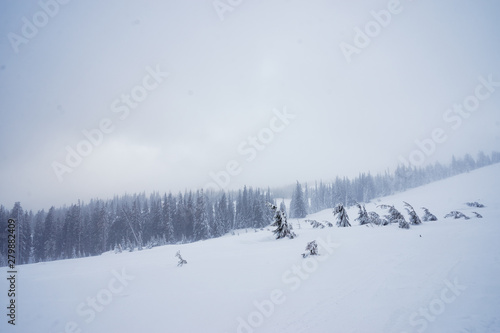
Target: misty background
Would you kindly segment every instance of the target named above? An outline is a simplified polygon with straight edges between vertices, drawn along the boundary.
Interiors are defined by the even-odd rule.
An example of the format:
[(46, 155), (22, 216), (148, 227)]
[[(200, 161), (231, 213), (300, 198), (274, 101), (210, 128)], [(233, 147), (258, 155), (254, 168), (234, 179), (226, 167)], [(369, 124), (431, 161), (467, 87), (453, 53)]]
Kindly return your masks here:
[[(209, 173), (224, 170), (229, 161), (236, 160), (242, 170), (230, 179), (227, 189), (237, 189), (243, 186), (279, 186), (301, 181), (330, 180), (338, 176), (356, 176), (360, 171), (375, 173), (394, 168), (418, 148), (414, 141), (429, 139), (434, 128), (442, 128), (447, 137), (423, 163), (449, 162), (452, 155), (476, 154), (481, 150), (487, 153), (500, 148), (500, 91), (495, 91), (455, 129), (442, 118), (446, 110), (473, 94), (481, 76), (499, 82), (500, 23), (497, 18), (500, 6), (496, 1), (400, 1), (401, 13), (392, 15), (390, 23), (348, 62), (340, 47), (342, 42), (354, 45), (355, 29), (375, 20), (371, 11), (387, 10), (389, 1), (241, 1), (238, 6), (219, 1), (232, 9), (222, 14), (215, 9), (213, 1), (151, 1), (138, 3), (131, 1), (73, 1), (58, 5), (58, 10), (29, 41), (13, 48), (12, 33), (22, 36), (23, 16), (30, 22), (42, 9), (37, 1), (20, 2), (9, 0), (0, 2), (0, 202), (8, 208), (19, 200), (25, 208), (34, 210), (127, 193), (192, 189), (201, 188), (213, 181)], [(55, 161), (64, 164), (68, 146), (75, 148), (85, 137), (81, 131), (96, 129), (103, 119), (110, 119), (114, 127), (81, 163), (59, 181), (53, 167)], [(170, 73), (124, 120), (112, 110), (112, 103), (142, 84), (150, 68)], [(269, 127), (276, 110), (285, 110), (296, 117), (248, 162), (237, 148)]]

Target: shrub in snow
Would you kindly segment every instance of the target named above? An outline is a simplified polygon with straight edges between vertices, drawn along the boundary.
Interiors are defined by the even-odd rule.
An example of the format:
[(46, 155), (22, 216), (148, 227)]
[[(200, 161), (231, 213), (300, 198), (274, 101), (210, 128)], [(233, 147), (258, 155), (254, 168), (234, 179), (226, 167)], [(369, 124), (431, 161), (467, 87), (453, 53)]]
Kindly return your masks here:
[(277, 228), (272, 232), (276, 235), (276, 239), (287, 237), (293, 239), (297, 235), (292, 231), (292, 227), (288, 225), (288, 224), (285, 212), (279, 209), (276, 205), (269, 203), (266, 204), (274, 211), (274, 224), (270, 225)]
[(315, 220), (306, 220), (306, 222), (309, 222), (313, 228), (319, 228), (323, 229), (325, 226), (321, 223)]
[(477, 202), (467, 202), (466, 205), (470, 207), (482, 208), (485, 207), (484, 205)]
[(405, 209), (406, 209), (410, 217), (409, 218), (410, 223), (413, 225), (417, 225), (422, 223), (422, 222), (412, 206), (408, 203), (404, 201)]
[(382, 224), (382, 220), (380, 218), (379, 214), (376, 213), (376, 212), (370, 211), (372, 212), (368, 212), (368, 216), (370, 223), (377, 225), (381, 225)]
[(324, 220), (323, 223), (328, 227), (333, 227), (333, 224), (331, 222)]
[(358, 221), (360, 225), (370, 224), (370, 219), (366, 210), (365, 206), (358, 203), (356, 203), (356, 205), (358, 208), (359, 209), (358, 216), (355, 220), (356, 221)]
[(471, 212), (476, 215), (474, 216), (477, 218), (482, 218), (484, 217), (480, 214), (476, 212)]
[(350, 227), (349, 218), (346, 211), (342, 204), (339, 203), (335, 208), (333, 211), (334, 215), (336, 215), (337, 221), (336, 225), (339, 227)]
[(458, 211), (451, 211), (451, 212), (445, 215), (445, 218), (453, 217), (455, 219), (463, 218), (467, 220), (470, 219), (469, 217), (462, 213)]
[(383, 222), (383, 226), (384, 225), (391, 223), (398, 223), (400, 219), (405, 220), (404, 216), (393, 206), (389, 205), (379, 205), (378, 207), (382, 208), (383, 209), (388, 209), (389, 211), (389, 215), (385, 215), (387, 222)]
[(308, 243), (305, 250), (307, 251), (301, 255), (305, 258), (309, 256), (310, 255), (318, 255), (318, 247), (316, 242), (315, 240), (313, 241)]
[(176, 265), (179, 266), (184, 266), (182, 265), (187, 264), (187, 261), (183, 259), (180, 253), (180, 251), (177, 251), (176, 255), (175, 255), (179, 260), (178, 264)]
[(420, 207), (424, 210), (424, 216), (422, 218), (423, 221), (436, 221), (438, 220), (436, 216), (431, 213), (430, 213), (428, 209), (424, 207)]
[(396, 220), (395, 223), (397, 222), (399, 224), (399, 228), (408, 229), (410, 228), (410, 224), (406, 221), (402, 219), (398, 219), (400, 220)]

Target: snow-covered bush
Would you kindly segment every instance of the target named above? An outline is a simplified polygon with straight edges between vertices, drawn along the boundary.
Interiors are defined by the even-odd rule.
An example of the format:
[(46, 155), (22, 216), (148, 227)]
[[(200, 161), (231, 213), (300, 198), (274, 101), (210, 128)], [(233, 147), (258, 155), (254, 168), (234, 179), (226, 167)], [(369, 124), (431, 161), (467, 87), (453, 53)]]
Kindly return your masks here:
[(371, 211), (369, 213), (368, 211), (368, 216), (370, 223), (377, 225), (381, 225), (382, 223), (382, 221), (378, 213)]
[(315, 220), (306, 220), (306, 222), (309, 222), (313, 228), (318, 228), (322, 229), (326, 227), (321, 223)]
[(484, 205), (477, 202), (467, 202), (466, 205), (470, 207), (482, 208), (486, 207)]
[(325, 220), (321, 222), (328, 227), (333, 227), (333, 224), (330, 222)]
[(444, 218), (454, 217), (452, 218), (456, 219), (463, 218), (467, 220), (470, 219), (470, 218), (461, 212), (457, 211), (451, 211), (451, 212), (445, 215)]
[(424, 217), (423, 215), (422, 220), (427, 222), (428, 221), (436, 221), (438, 220), (436, 216), (431, 213), (430, 212), (426, 207), (422, 207), (420, 208), (424, 210)]
[(402, 219), (398, 219), (400, 220), (396, 220), (395, 223), (398, 223), (399, 227), (399, 228), (408, 229), (410, 228), (410, 224), (406, 221)]

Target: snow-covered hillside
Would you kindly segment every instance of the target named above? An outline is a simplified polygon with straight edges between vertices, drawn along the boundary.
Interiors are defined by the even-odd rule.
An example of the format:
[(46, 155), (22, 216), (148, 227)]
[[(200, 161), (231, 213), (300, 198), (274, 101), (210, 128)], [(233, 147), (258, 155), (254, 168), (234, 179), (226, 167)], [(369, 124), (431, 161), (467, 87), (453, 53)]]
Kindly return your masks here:
[[(9, 326), (4, 313), (0, 332), (104, 332), (239, 332), (243, 333), (260, 332), (344, 332), (500, 332), (500, 166), (498, 164), (368, 203), (366, 209), (384, 215), (386, 211), (375, 207), (379, 204), (395, 205), (407, 218), (402, 201), (407, 201), (422, 215), (420, 207), (425, 206), (440, 219), (404, 230), (393, 224), (385, 227), (359, 226), (354, 220), (357, 216), (357, 207), (348, 209), (352, 227), (315, 229), (303, 220), (291, 220), (298, 238), (275, 240), (269, 230), (240, 230), (238, 234), (184, 245), (172, 245), (131, 253), (109, 253), (96, 257), (19, 266), (16, 327)], [(317, 239), (321, 256), (302, 258), (306, 243)], [(331, 209), (309, 216), (305, 219), (335, 222)], [(468, 220), (443, 219), (444, 215), (457, 209), (472, 218)], [(7, 268), (1, 268), (2, 294), (7, 292)], [(188, 264), (178, 268), (175, 254), (179, 250)], [(471, 208), (464, 204), (471, 201), (479, 201), (486, 208)], [(484, 218), (475, 218), (471, 211), (479, 212)], [(1, 307), (6, 311), (6, 296)]]

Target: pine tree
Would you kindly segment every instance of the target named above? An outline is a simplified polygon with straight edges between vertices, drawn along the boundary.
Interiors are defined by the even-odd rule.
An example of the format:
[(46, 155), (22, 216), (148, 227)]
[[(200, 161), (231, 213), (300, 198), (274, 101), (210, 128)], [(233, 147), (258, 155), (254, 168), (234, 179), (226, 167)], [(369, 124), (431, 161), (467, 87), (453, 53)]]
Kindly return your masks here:
[(309, 242), (306, 247), (306, 252), (302, 254), (303, 258), (305, 258), (311, 255), (319, 255), (318, 250), (318, 246), (315, 240), (310, 242)]
[(356, 205), (358, 208), (359, 209), (358, 216), (355, 220), (356, 221), (358, 221), (360, 225), (364, 225), (369, 223), (371, 222), (367, 212), (365, 206), (358, 203)]
[(437, 221), (437, 217), (431, 213), (430, 212), (427, 208), (423, 207), (421, 207), (424, 211), (424, 216), (422, 218), (423, 221)]
[(197, 193), (196, 206), (194, 217), (194, 241), (202, 240), (210, 238), (210, 230), (208, 214), (206, 202), (205, 197), (202, 189), (200, 194), (199, 190)]
[(408, 203), (404, 201), (405, 209), (406, 209), (410, 217), (409, 220), (411, 225), (418, 225), (422, 223), (422, 222), (412, 206)]
[(295, 190), (294, 190), (290, 204), (290, 217), (293, 218), (302, 218), (306, 217), (307, 213), (307, 209), (303, 193), (302, 188), (299, 182), (297, 181)]
[(341, 203), (339, 203), (335, 208), (333, 212), (337, 219), (337, 221), (336, 225), (339, 227), (350, 227), (349, 218), (346, 211)]
[(398, 223), (398, 220), (405, 220), (405, 218), (394, 206), (388, 205), (379, 205), (378, 207), (382, 208), (383, 209), (388, 209), (389, 211), (389, 215), (385, 215), (386, 220), (387, 218), (388, 223)]
[(56, 227), (55, 225), (56, 221), (55, 212), (55, 208), (53, 205), (49, 210), (47, 215), (45, 219), (43, 236), (44, 242), (44, 250), (43, 257), (44, 261), (54, 260), (57, 258), (56, 249)]
[(295, 234), (292, 230), (291, 232), (291, 228), (288, 224), (286, 216), (286, 213), (279, 209), (276, 205), (269, 203), (266, 204), (274, 211), (274, 222), (272, 226), (277, 228), (272, 232), (276, 235), (276, 239), (280, 239), (286, 237), (292, 239), (297, 236)]

